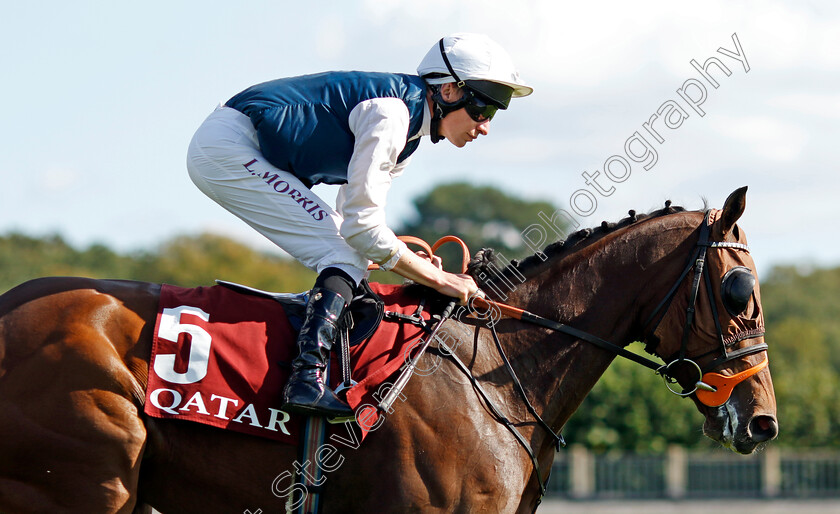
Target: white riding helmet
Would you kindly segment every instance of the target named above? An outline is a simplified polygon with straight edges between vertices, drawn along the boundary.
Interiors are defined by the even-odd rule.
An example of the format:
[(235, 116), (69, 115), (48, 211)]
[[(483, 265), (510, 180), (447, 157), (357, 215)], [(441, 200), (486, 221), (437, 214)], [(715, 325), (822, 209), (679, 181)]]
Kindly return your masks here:
[(484, 34), (458, 33), (443, 38), (430, 49), (417, 68), (418, 75), (424, 78), (428, 84), (433, 85), (456, 82), (459, 87), (467, 87), (488, 98), (501, 109), (506, 109), (511, 97), (522, 97), (530, 95), (533, 91), (520, 77), (509, 54), (498, 44)]

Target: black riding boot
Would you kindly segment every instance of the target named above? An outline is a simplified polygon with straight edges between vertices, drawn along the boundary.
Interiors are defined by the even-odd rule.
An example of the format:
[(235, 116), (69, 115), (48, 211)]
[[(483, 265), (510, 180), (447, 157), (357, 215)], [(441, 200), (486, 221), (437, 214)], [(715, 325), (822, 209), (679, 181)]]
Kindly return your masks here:
[(329, 352), (337, 336), (338, 331), (337, 324), (346, 309), (347, 303), (341, 295), (327, 289), (316, 288), (311, 291), (305, 312), (305, 318), (297, 340), (299, 354), (292, 364), (293, 371), (283, 393), (284, 405), (280, 408), (286, 412), (318, 416), (337, 417), (352, 417), (354, 413), (346, 403), (337, 397), (325, 383), (324, 371)]

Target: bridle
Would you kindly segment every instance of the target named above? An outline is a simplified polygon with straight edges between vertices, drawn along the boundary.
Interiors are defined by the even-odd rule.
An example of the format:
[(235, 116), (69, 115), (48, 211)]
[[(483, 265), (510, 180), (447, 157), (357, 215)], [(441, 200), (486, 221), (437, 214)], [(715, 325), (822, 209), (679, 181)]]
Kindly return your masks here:
[[(759, 372), (769, 363), (766, 357), (763, 361), (742, 372), (729, 376), (711, 372), (711, 370), (733, 360), (767, 350), (768, 345), (762, 342), (729, 352), (728, 347), (744, 340), (760, 337), (764, 335), (764, 330), (756, 330), (737, 335), (728, 342), (724, 338), (718, 314), (718, 309), (714, 299), (711, 278), (705, 262), (708, 249), (731, 249), (749, 252), (748, 245), (735, 242), (709, 242), (711, 210), (705, 212), (698, 241), (683, 271), (668, 293), (649, 316), (644, 326), (654, 325), (646, 332), (647, 350), (653, 352), (659, 340), (654, 334), (659, 325), (664, 318), (679, 286), (693, 268), (694, 272), (680, 348), (676, 354), (664, 360), (669, 363), (655, 370), (665, 379), (666, 384), (671, 391), (679, 396), (688, 396), (697, 392), (698, 401), (710, 407), (720, 406), (728, 400), (732, 390), (737, 384)], [(694, 318), (701, 279), (705, 280), (707, 296), (715, 324), (719, 348), (691, 358), (686, 357), (687, 345), (691, 327), (694, 322)], [(687, 363), (697, 374), (697, 380), (691, 390), (677, 391), (671, 386), (678, 382), (671, 373), (671, 367)], [(695, 361), (718, 351), (720, 355), (702, 368)]]

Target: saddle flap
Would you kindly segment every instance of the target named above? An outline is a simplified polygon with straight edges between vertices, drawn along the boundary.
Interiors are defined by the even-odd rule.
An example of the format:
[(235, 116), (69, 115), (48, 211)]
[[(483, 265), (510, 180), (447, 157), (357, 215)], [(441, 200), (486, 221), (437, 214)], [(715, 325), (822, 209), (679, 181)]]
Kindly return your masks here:
[[(285, 310), (288, 305), (303, 313), (305, 295), (278, 295), (235, 284), (230, 287), (223, 286), (186, 288), (162, 284), (150, 359), (144, 413), (152, 417), (186, 420), (294, 444), (301, 429), (299, 416), (290, 415), (279, 409), (277, 404), (290, 371), (288, 364), (297, 352), (294, 343), (296, 336)], [(405, 363), (405, 352), (422, 340), (426, 331), (408, 322), (376, 324), (385, 310), (402, 315), (406, 319), (421, 316), (427, 323), (430, 318), (429, 309), (419, 312), (418, 302), (422, 297), (399, 285), (369, 284), (376, 296), (369, 295), (361, 302), (368, 307), (353, 310), (351, 316), (356, 324), (356, 339), (375, 329), (374, 333), (349, 349), (347, 361), (352, 364), (352, 376), (358, 382), (346, 391), (347, 402), (354, 410), (364, 405), (375, 406), (378, 389)], [(339, 366), (331, 366), (330, 384), (338, 384), (341, 378)], [(275, 300), (293, 300), (281, 305)], [(368, 433), (362, 429), (360, 440)]]
[(370, 287), (367, 280), (363, 280), (357, 290), (357, 294), (353, 299), (348, 310), (351, 321), (349, 336), (349, 345), (354, 346), (360, 343), (372, 335), (384, 317), (384, 302)]

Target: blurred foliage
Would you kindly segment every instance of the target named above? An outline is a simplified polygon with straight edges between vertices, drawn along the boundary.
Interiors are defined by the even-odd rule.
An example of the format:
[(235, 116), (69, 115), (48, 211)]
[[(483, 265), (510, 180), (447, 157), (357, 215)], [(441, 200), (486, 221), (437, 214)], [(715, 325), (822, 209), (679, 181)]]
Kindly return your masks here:
[(82, 250), (74, 249), (59, 236), (35, 238), (16, 233), (0, 237), (0, 290), (4, 291), (29, 279), (45, 276), (69, 275), (96, 278), (112, 278), (169, 283), (182, 286), (212, 285), (216, 278), (238, 282), (265, 290), (296, 292), (310, 289), (316, 274), (291, 259), (262, 254), (225, 237), (207, 234), (178, 237), (163, 244), (153, 251), (121, 256), (99, 243)]
[[(397, 235), (409, 235), (420, 237), (431, 245), (444, 235), (455, 235), (464, 240), (472, 254), (484, 247), (494, 248), (509, 259), (522, 257), (532, 253), (523, 243), (520, 232), (530, 225), (541, 221), (538, 215), (542, 210), (549, 218), (557, 208), (546, 201), (529, 201), (514, 197), (492, 186), (478, 186), (462, 182), (455, 182), (436, 186), (428, 192), (415, 198), (413, 202), (417, 212), (417, 218), (396, 230)], [(443, 258), (445, 269), (455, 272), (459, 270), (462, 252), (454, 243), (447, 243), (436, 253)], [(413, 251), (419, 249), (412, 246)]]
[(767, 331), (766, 339), (770, 347), (770, 363), (776, 394), (780, 427), (779, 445), (802, 447), (840, 446), (840, 341), (840, 268), (801, 271), (793, 267), (777, 267), (772, 270), (768, 278), (762, 281), (761, 292)]

